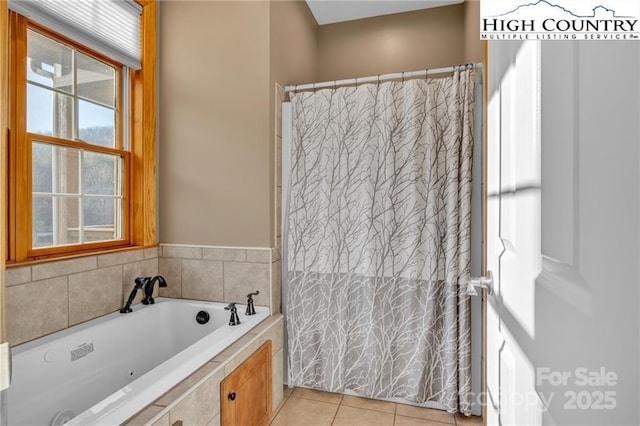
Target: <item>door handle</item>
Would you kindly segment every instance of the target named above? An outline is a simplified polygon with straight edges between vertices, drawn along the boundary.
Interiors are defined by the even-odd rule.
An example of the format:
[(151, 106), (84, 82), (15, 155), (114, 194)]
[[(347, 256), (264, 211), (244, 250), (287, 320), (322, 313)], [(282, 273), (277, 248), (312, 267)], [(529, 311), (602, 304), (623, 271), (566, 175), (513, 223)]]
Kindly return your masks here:
[(491, 295), (493, 294), (493, 273), (489, 269), (487, 276), (479, 277), (470, 277), (467, 283), (467, 295), (472, 296), (477, 296), (478, 294), (476, 287), (479, 287), (488, 290), (488, 294)]
[(236, 398), (236, 393), (234, 392), (232, 392), (228, 394), (228, 399), (232, 401), (234, 401)]

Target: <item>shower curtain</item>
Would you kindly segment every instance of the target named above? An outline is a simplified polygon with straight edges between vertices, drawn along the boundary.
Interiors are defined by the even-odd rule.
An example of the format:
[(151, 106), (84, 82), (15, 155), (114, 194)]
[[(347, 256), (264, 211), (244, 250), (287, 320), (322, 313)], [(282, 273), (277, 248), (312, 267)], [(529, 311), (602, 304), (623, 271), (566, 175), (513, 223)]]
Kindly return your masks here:
[(371, 398), (401, 398), (418, 403), (429, 401), (441, 403), (449, 412), (471, 413), (470, 322), (469, 300), (463, 288), (470, 271), (471, 177), (475, 70), (456, 70), (450, 78), (420, 79), (292, 94), (293, 126), (288, 213), (287, 305), (289, 384), (334, 392), (352, 391)]

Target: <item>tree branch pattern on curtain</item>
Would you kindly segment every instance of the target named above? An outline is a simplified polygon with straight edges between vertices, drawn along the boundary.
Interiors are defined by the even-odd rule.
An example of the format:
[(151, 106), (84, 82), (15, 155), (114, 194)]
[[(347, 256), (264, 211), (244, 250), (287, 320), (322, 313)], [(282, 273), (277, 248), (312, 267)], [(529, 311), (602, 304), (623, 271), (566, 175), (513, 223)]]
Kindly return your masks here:
[(415, 80), (297, 93), (292, 96), (293, 115), (292, 164), (288, 206), (288, 331), (290, 385), (336, 392), (350, 390), (371, 398), (402, 398), (418, 403), (435, 400), (449, 411), (471, 414), (470, 334), (470, 304), (463, 288), (470, 271), (471, 173), (473, 142), (474, 70), (462, 70), (447, 78)]

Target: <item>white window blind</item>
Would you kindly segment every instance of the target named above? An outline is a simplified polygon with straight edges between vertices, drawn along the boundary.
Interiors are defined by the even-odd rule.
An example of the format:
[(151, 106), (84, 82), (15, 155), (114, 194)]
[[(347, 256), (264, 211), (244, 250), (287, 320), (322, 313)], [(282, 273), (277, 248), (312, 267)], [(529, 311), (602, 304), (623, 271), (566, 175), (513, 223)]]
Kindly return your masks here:
[(8, 5), (10, 9), (48, 28), (72, 39), (127, 66), (137, 69), (141, 69), (141, 19), (142, 7), (132, 0), (9, 0)]

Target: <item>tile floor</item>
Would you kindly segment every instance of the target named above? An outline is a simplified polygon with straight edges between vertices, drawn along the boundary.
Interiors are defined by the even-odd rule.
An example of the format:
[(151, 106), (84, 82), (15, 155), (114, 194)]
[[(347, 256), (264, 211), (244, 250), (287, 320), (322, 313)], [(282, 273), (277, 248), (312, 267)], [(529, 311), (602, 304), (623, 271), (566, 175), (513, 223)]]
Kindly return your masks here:
[(480, 417), (468, 417), (449, 414), (443, 411), (416, 407), (407, 405), (312, 390), (301, 388), (291, 389), (285, 386), (284, 393), (284, 400), (275, 411), (271, 426), (278, 426), (347, 426), (445, 426), (449, 425), (468, 426), (480, 426), (484, 424)]

